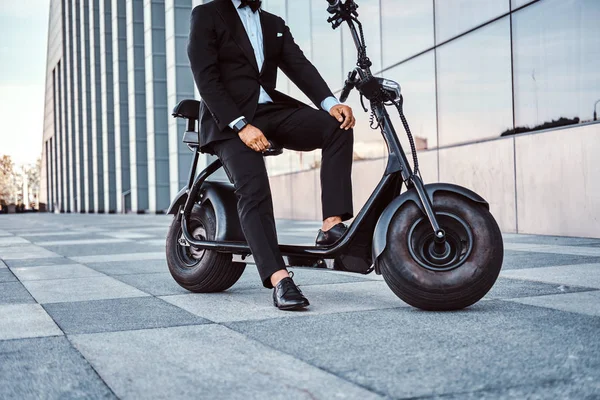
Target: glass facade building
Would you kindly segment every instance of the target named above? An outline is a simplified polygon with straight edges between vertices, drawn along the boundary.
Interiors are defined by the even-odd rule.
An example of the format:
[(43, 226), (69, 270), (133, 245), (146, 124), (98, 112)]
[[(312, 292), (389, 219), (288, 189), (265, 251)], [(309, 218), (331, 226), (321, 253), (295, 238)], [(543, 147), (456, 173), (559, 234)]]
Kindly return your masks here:
[[(405, 111), (417, 143), (425, 181), (447, 181), (467, 186), (486, 197), (504, 232), (600, 236), (600, 169), (594, 160), (600, 149), (600, 126), (596, 122), (600, 107), (600, 1), (588, 0), (357, 0), (374, 73), (401, 83), (405, 100)], [(185, 180), (192, 154), (180, 142), (183, 123), (170, 118), (170, 109), (182, 98), (199, 97), (192, 80), (186, 53), (190, 11), (200, 0), (53, 0), (51, 5), (44, 145), (44, 176), (49, 209), (76, 212), (161, 212)], [(339, 93), (348, 71), (355, 65), (356, 51), (346, 28), (333, 31), (327, 23), (326, 0), (263, 0), (263, 8), (284, 18), (301, 48), (315, 64), (334, 92)], [(268, 159), (277, 217), (320, 219), (319, 152), (301, 153), (286, 151), (282, 156)], [(363, 113), (360, 99), (355, 92), (348, 101), (357, 115), (353, 177), (356, 207), (360, 207), (384, 170), (387, 150), (379, 133), (369, 127), (369, 113)], [(302, 100), (308, 99), (280, 72), (278, 89)], [(394, 117), (403, 145), (408, 149), (398, 118)]]

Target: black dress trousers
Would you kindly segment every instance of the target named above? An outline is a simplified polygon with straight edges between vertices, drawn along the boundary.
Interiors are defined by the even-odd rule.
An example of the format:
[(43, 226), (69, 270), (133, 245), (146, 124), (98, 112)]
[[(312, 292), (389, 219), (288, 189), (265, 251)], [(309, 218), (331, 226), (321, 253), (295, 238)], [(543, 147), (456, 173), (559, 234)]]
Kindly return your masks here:
[[(341, 216), (344, 221), (353, 217), (351, 173), (353, 154), (353, 132), (340, 129), (340, 123), (326, 112), (308, 107), (293, 107), (283, 103), (267, 103), (259, 106), (251, 124), (261, 129), (267, 138), (288, 149), (299, 151), (310, 151), (322, 148), (321, 179), (323, 219), (333, 216)], [(211, 143), (212, 149), (222, 162), (226, 172), (234, 184), (238, 201), (238, 213), (243, 231), (259, 271), (264, 287), (271, 288), (270, 278), (273, 273), (286, 267), (278, 246), (272, 199), (265, 163), (262, 154), (247, 147), (236, 135), (234, 138)]]

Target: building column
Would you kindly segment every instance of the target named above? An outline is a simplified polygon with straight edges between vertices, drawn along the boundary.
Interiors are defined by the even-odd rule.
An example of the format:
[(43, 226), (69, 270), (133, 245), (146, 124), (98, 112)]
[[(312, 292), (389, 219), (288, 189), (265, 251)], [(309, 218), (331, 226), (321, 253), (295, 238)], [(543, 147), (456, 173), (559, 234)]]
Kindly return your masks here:
[(65, 189), (65, 212), (72, 212), (73, 206), (73, 173), (72, 138), (73, 134), (72, 123), (72, 112), (71, 108), (72, 100), (72, 56), (71, 49), (72, 37), (71, 16), (70, 4), (68, 0), (62, 0), (63, 16), (62, 14), (63, 37), (63, 112), (64, 139), (63, 170)]
[(81, 129), (83, 161), (83, 169), (85, 193), (84, 208), (86, 213), (94, 211), (93, 178), (92, 179), (93, 167), (92, 138), (91, 136), (92, 120), (90, 101), (91, 94), (90, 57), (90, 39), (89, 0), (81, 0), (80, 5), (81, 29), (81, 42), (80, 67), (82, 82), (82, 94), (80, 104), (82, 104), (82, 111), (83, 129)]
[(146, 101), (148, 164), (148, 189), (149, 211), (153, 213), (159, 211), (168, 209), (169, 204), (169, 168), (168, 125), (167, 87), (166, 64), (165, 31), (165, 5), (164, 0), (144, 0), (145, 53), (146, 69)]
[(104, 197), (102, 200), (106, 212), (112, 213), (116, 212), (115, 160), (114, 119), (114, 99), (113, 94), (114, 83), (113, 79), (112, 22), (112, 9), (111, 0), (100, 0), (99, 6), (100, 24), (100, 70), (101, 92), (102, 121), (103, 131), (102, 129), (103, 167), (103, 177)]
[(99, 6), (100, 0), (91, 0), (89, 10), (89, 29), (91, 34), (89, 39), (90, 45), (90, 66), (91, 88), (90, 103), (91, 111), (92, 169), (92, 187), (94, 202), (93, 212), (100, 213), (105, 212), (104, 205), (104, 179), (103, 154), (102, 133), (104, 128), (103, 124), (102, 117), (104, 111), (102, 107), (102, 94), (100, 62), (100, 29), (99, 25), (100, 19)]
[(72, 37), (70, 51), (72, 55), (71, 60), (73, 91), (72, 114), (72, 133), (73, 143), (72, 150), (73, 156), (74, 196), (74, 204), (73, 209), (77, 212), (82, 212), (85, 206), (84, 198), (86, 191), (85, 192), (82, 156), (83, 150), (83, 140), (82, 136), (83, 130), (82, 107), (81, 101), (82, 97), (81, 72), (80, 66), (81, 42), (81, 31), (79, 0), (69, 0), (69, 4), (71, 12)]
[[(189, 36), (190, 22), (189, 16), (192, 9), (192, 0), (179, 1), (173, 0), (165, 0), (166, 32), (165, 31), (166, 41), (167, 88), (168, 107), (172, 110), (181, 100), (194, 98), (194, 82), (189, 65), (187, 53), (187, 45)], [(186, 128), (186, 122), (180, 119), (168, 118), (169, 178), (169, 195), (172, 199), (187, 182), (190, 164), (194, 155), (182, 141), (182, 134)]]
[(126, 9), (128, 48), (127, 54), (128, 72), (128, 89), (129, 137), (131, 189), (131, 209), (138, 212), (145, 212), (148, 208), (148, 189), (146, 115), (146, 104), (144, 34), (144, 19), (143, 0), (129, 0)]
[[(129, 129), (128, 94), (127, 53), (127, 33), (126, 0), (112, 0), (112, 40), (114, 95), (114, 130), (115, 152), (115, 176), (116, 208), (117, 212), (123, 212), (131, 208), (130, 195), (123, 196), (130, 191)], [(125, 196), (126, 203), (122, 204)]]

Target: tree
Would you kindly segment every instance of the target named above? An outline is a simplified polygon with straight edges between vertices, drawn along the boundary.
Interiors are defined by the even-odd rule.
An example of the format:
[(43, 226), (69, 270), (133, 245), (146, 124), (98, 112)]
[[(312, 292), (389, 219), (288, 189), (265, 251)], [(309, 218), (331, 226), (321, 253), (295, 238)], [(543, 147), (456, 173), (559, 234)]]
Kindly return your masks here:
[(10, 156), (5, 155), (0, 158), (0, 204), (4, 204), (4, 205), (13, 203), (17, 200), (15, 197), (18, 190), (16, 186), (16, 181), (15, 177), (14, 164)]

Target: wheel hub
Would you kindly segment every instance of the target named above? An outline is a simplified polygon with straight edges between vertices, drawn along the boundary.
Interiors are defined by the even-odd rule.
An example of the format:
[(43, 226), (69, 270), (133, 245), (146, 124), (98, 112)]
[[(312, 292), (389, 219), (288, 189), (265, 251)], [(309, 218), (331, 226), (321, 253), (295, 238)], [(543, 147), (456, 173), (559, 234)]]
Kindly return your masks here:
[(447, 271), (457, 268), (463, 263), (471, 252), (473, 241), (471, 230), (465, 222), (459, 217), (453, 214), (443, 212), (439, 212), (435, 214), (440, 224), (443, 228), (444, 236), (442, 240), (432, 231), (429, 222), (425, 217), (421, 218), (414, 223), (410, 230), (407, 238), (410, 252), (413, 257), (422, 267), (436, 272)]
[[(205, 250), (192, 246), (190, 246), (189, 249), (191, 255), (194, 259), (199, 260), (204, 256)], [(206, 236), (206, 230), (202, 227), (197, 227), (197, 228), (193, 230), (192, 235), (193, 238), (200, 240), (205, 240)]]

